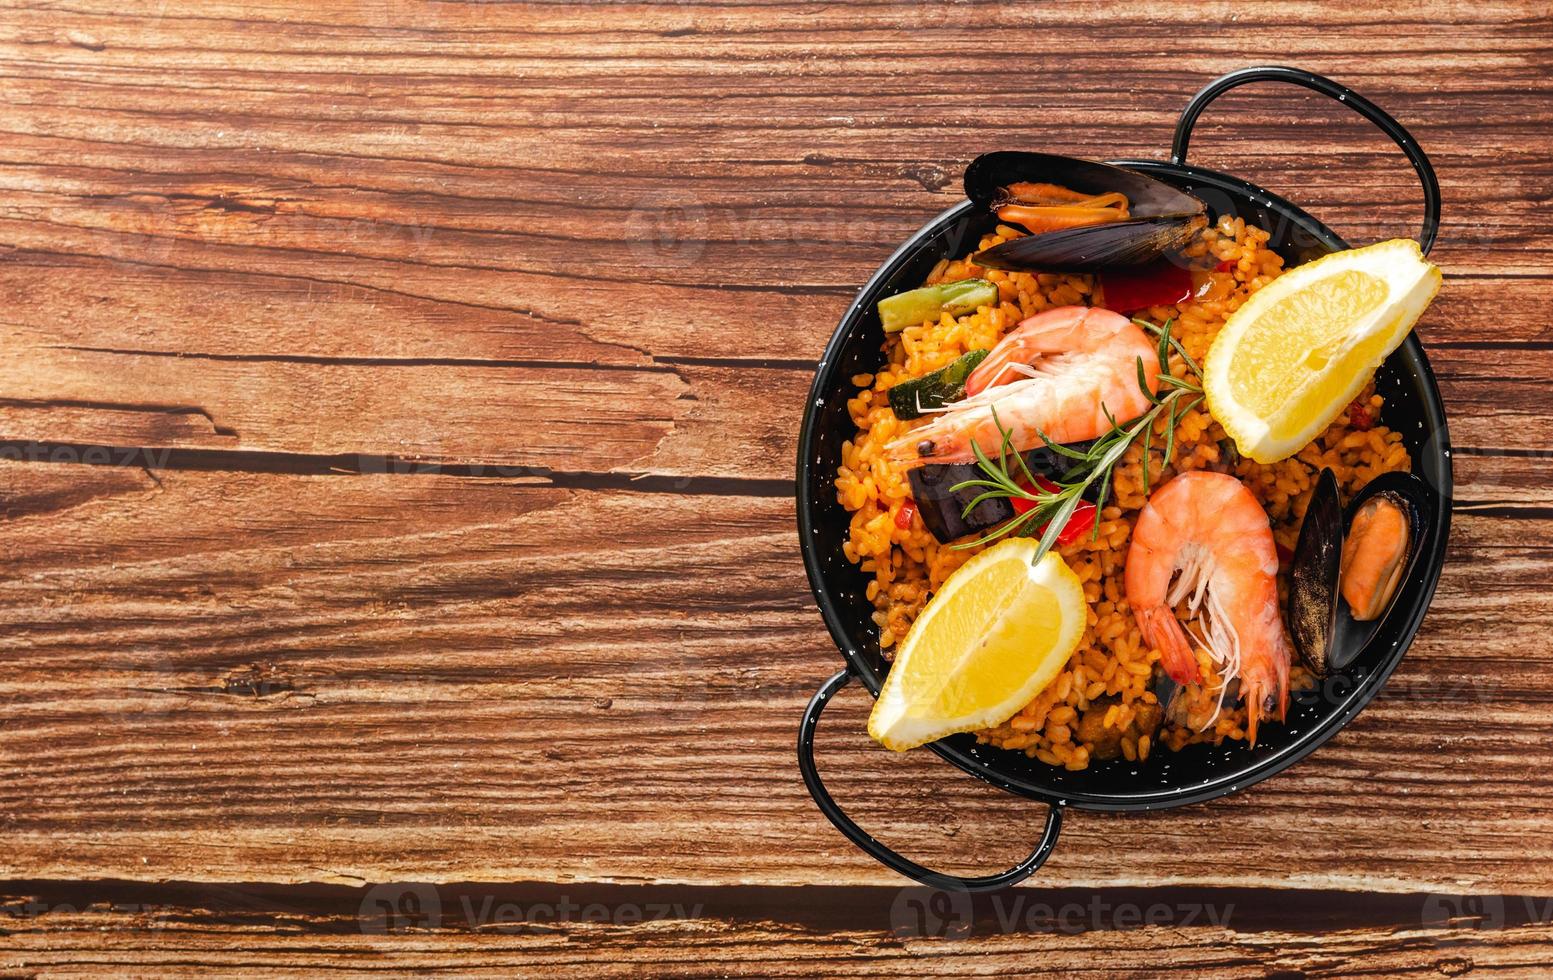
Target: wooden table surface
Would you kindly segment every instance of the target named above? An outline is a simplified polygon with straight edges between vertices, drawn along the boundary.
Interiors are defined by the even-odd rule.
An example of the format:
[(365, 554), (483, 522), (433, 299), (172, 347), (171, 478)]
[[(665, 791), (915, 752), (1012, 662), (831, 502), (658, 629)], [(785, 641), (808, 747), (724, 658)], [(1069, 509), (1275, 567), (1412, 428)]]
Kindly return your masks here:
[[(8, 0), (0, 20), (0, 974), (356, 969), (808, 976), (1165, 970), (1239, 974), (1530, 972), (1553, 961), (1553, 654), (1547, 644), (1553, 601), (1553, 327), (1553, 26), (1546, 3), (680, 3), (644, 4)], [(860, 283), (913, 229), (956, 200), (963, 164), (990, 148), (1042, 148), (1089, 157), (1163, 157), (1177, 111), (1213, 75), (1257, 63), (1288, 63), (1329, 74), (1391, 109), (1431, 153), (1444, 188), (1443, 294), (1419, 327), (1450, 412), (1458, 495), (1448, 563), (1424, 629), (1381, 699), (1319, 752), (1278, 777), (1215, 803), (1135, 817), (1071, 812), (1056, 856), (1028, 886), (965, 909), (904, 886), (827, 826), (800, 786), (791, 749), (800, 708), (840, 660), (817, 615), (797, 554), (791, 481), (799, 417), (817, 355)], [(1227, 95), (1202, 122), (1193, 159), (1284, 191), (1355, 242), (1412, 233), (1422, 195), (1395, 147), (1342, 108), (1303, 91), (1264, 85)], [(861, 734), (867, 699), (853, 689), (823, 729), (821, 765), (860, 822), (915, 855), (969, 874), (1023, 855), (1045, 810), (982, 786), (925, 754), (887, 756)]]

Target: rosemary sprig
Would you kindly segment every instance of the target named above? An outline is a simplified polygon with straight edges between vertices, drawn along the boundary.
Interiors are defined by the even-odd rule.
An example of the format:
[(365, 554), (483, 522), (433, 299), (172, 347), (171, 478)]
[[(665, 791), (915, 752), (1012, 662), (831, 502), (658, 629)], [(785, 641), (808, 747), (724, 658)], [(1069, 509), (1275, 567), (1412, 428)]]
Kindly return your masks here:
[[(1038, 561), (1049, 551), (1090, 487), (1098, 483), (1096, 511), (1102, 510), (1109, 495), (1113, 468), (1141, 434), (1143, 441), (1143, 490), (1149, 492), (1151, 446), (1154, 423), (1163, 414), (1166, 418), (1163, 470), (1173, 459), (1175, 426), (1182, 417), (1203, 400), (1201, 385), (1170, 373), (1169, 354), (1174, 349), (1193, 376), (1201, 378), (1201, 369), (1171, 333), (1172, 320), (1159, 326), (1137, 318), (1133, 321), (1158, 336), (1159, 393), (1149, 391), (1142, 357), (1137, 360), (1138, 385), (1153, 406), (1145, 414), (1123, 426), (1101, 405), (1112, 427), (1083, 451), (1055, 443), (1043, 432), (1037, 431), (1048, 450), (1075, 461), (1061, 480), (1053, 480), (1056, 490), (1041, 488), (1013, 443), (1012, 430), (1003, 426), (993, 408), (993, 419), (1002, 437), (996, 461), (976, 445), (972, 447), (984, 478), (964, 481), (951, 487), (951, 493), (972, 487), (983, 490), (964, 507), (963, 517), (985, 500), (1003, 498), (1029, 501), (1033, 506), (977, 540), (950, 546), (961, 549), (989, 543), (1005, 536), (1030, 533), (1030, 528), (1044, 526), (1034, 561)], [(1100, 524), (1097, 518), (1092, 534), (1097, 538)], [(1010, 470), (1010, 456), (1017, 468)], [(1018, 482), (1021, 475), (1028, 487)]]

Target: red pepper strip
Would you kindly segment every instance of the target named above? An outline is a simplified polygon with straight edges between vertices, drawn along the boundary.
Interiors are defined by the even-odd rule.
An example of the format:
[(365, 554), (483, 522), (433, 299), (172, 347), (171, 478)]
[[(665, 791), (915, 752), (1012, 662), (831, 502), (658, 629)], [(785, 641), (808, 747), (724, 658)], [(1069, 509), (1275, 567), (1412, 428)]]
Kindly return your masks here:
[(1231, 270), (1236, 265), (1235, 260), (1226, 259), (1217, 264), (1214, 271), (1223, 272)]
[(917, 509), (914, 499), (907, 498), (895, 515), (894, 521), (897, 527), (904, 530), (909, 529), (912, 525)]
[[(1096, 506), (1088, 501), (1081, 500), (1075, 507), (1067, 523), (1059, 533), (1057, 539), (1057, 544), (1065, 546), (1077, 540), (1085, 534), (1090, 533), (1094, 527), (1096, 518)], [(1036, 502), (1022, 498), (1009, 498), (1016, 516), (1026, 513), (1037, 506)], [(1060, 489), (1056, 484), (1036, 474), (1035, 480), (1040, 488), (1052, 494)], [(1017, 482), (1027, 489), (1031, 489), (1022, 477)], [(1042, 525), (1036, 529), (1036, 533), (1044, 533), (1046, 525)]]
[(1101, 272), (1099, 278), (1103, 293), (1103, 307), (1116, 312), (1126, 313), (1155, 306), (1176, 304), (1190, 297), (1193, 289), (1190, 270), (1167, 259), (1161, 259), (1144, 266), (1110, 269)]
[[(1038, 506), (1035, 501), (1017, 497), (1009, 499), (1016, 516), (1026, 513)], [(1054, 492), (1059, 488), (1048, 480), (1036, 475), (1036, 481), (1040, 488), (1049, 492)], [(1015, 482), (1024, 489), (1033, 492), (1035, 488), (1031, 487), (1022, 475), (1017, 477)]]
[(1356, 431), (1367, 431), (1374, 426), (1373, 414), (1367, 403), (1357, 400), (1348, 407), (1348, 413), (1351, 427)]
[(1095, 505), (1088, 501), (1081, 501), (1075, 508), (1068, 522), (1059, 533), (1056, 541), (1059, 546), (1066, 546), (1093, 532), (1097, 515)]

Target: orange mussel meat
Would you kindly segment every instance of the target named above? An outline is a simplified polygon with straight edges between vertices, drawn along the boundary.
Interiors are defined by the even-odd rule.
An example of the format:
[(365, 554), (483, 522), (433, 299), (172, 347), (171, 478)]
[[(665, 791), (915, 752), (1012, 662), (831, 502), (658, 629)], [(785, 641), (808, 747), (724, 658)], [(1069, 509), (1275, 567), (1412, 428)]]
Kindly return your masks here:
[(1380, 493), (1364, 503), (1355, 515), (1343, 547), (1340, 577), (1341, 593), (1349, 604), (1353, 618), (1358, 621), (1370, 621), (1380, 616), (1397, 588), (1409, 552), (1411, 528), (1408, 518), (1401, 505)]

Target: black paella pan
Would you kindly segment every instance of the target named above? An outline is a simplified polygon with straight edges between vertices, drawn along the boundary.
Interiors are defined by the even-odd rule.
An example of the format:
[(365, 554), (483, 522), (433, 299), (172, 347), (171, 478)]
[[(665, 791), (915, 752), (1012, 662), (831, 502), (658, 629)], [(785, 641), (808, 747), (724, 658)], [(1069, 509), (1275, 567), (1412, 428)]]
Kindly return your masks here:
[[(830, 340), (816, 373), (799, 440), (796, 489), (800, 547), (818, 608), (847, 665), (823, 683), (803, 714), (797, 744), (800, 773), (821, 812), (852, 842), (895, 871), (931, 886), (983, 890), (1015, 884), (1042, 867), (1056, 843), (1066, 808), (1125, 812), (1181, 806), (1236, 792), (1279, 772), (1320, 747), (1378, 694), (1421, 625), (1440, 575), (1449, 528), (1452, 481), (1449, 434), (1439, 392), (1423, 348), (1413, 334), (1387, 359), (1375, 381), (1386, 402), (1381, 421), (1402, 434), (1424, 488), (1423, 500), (1432, 528), (1380, 628), (1347, 667), (1329, 676), (1316, 691), (1292, 692), (1286, 724), (1269, 726), (1256, 744), (1191, 745), (1179, 752), (1161, 751), (1138, 763), (1116, 758), (1073, 773), (1014, 752), (979, 744), (967, 733), (928, 744), (940, 757), (997, 787), (1049, 805), (1045, 826), (1031, 855), (1006, 871), (968, 879), (931, 870), (885, 846), (847, 817), (827, 792), (815, 766), (813, 744), (820, 715), (831, 698), (856, 677), (876, 697), (888, 667), (881, 655), (864, 575), (842, 555), (850, 517), (837, 501), (834, 482), (844, 442), (854, 430), (846, 407), (853, 375), (877, 370), (884, 337), (875, 306), (880, 299), (917, 286), (940, 259), (962, 255), (998, 223), (995, 216), (966, 200), (930, 221), (886, 261), (858, 294)], [(1323, 76), (1287, 67), (1254, 67), (1230, 73), (1210, 83), (1189, 102), (1178, 120), (1169, 162), (1126, 160), (1115, 162), (1192, 194), (1207, 205), (1212, 218), (1237, 215), (1271, 233), (1270, 245), (1290, 267), (1350, 245), (1299, 207), (1248, 182), (1185, 162), (1193, 125), (1211, 102), (1231, 88), (1256, 81), (1280, 81), (1311, 89), (1345, 104), (1380, 128), (1405, 153), (1423, 185), (1425, 216), (1418, 240), (1426, 254), (1434, 243), (1439, 223), (1439, 188), (1428, 158), (1402, 125), (1373, 103)]]

